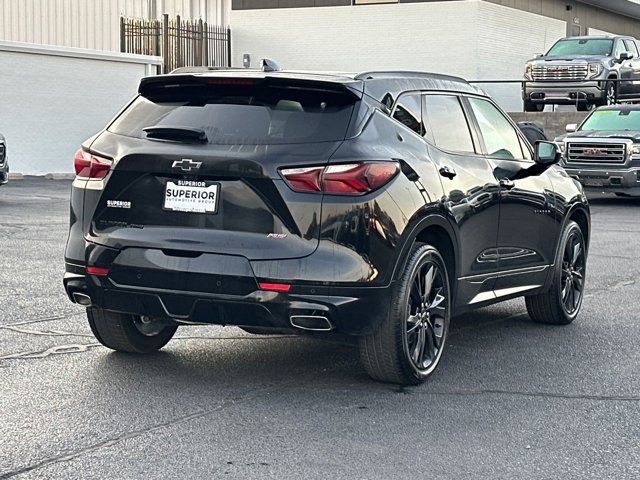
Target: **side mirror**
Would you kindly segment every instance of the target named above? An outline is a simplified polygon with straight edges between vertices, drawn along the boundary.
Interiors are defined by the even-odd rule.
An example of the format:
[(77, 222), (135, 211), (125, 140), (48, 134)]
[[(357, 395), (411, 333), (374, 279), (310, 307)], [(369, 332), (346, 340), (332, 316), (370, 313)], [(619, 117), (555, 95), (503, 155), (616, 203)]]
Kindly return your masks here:
[(625, 52), (621, 52), (618, 57), (618, 62), (620, 62), (620, 63), (630, 59), (634, 58), (634, 54), (631, 52), (627, 51)]
[(577, 124), (567, 124), (566, 127), (566, 131), (567, 133), (571, 133), (576, 132), (577, 128)]
[(536, 53), (534, 56), (534, 58), (540, 58), (544, 56), (544, 54), (542, 53)]
[(555, 143), (546, 141), (537, 141), (535, 147), (535, 155), (534, 159), (536, 163), (545, 166), (551, 165), (560, 161), (561, 155), (560, 149), (558, 147)]

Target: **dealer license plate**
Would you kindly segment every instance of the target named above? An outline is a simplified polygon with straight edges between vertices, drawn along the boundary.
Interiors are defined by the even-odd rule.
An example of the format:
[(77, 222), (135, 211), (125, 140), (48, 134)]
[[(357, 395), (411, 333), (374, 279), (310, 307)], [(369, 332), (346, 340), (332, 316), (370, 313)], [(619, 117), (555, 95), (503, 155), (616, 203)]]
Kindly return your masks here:
[(218, 183), (195, 181), (178, 180), (176, 181), (168, 181), (165, 188), (165, 192), (163, 208), (166, 210), (193, 213), (217, 213), (217, 207), (220, 187)]

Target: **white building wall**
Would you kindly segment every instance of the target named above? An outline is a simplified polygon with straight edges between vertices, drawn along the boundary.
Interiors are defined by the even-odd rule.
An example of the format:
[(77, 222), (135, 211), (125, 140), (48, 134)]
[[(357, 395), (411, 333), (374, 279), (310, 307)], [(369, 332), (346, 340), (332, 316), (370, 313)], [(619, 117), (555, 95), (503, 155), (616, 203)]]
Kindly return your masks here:
[[(241, 66), (243, 53), (250, 53), (254, 67), (262, 57), (271, 58), (287, 69), (313, 69), (354, 72), (372, 69), (403, 69), (427, 71), (457, 75), (471, 80), (486, 79), (522, 79), (524, 62), (548, 47), (565, 34), (565, 22), (518, 10), (477, 0), (372, 5), (352, 7), (329, 7), (252, 10), (235, 10), (231, 11), (233, 60), (233, 66)], [(505, 109), (522, 110), (519, 85), (497, 87), (481, 86), (493, 94)]]
[(185, 19), (202, 19), (213, 24), (227, 26), (231, 0), (0, 0), (0, 40), (14, 41), (102, 50), (119, 51), (119, 22), (120, 16), (144, 18), (161, 17), (164, 12), (171, 16), (180, 15)]
[[(546, 52), (556, 41), (566, 36), (566, 22), (482, 1), (478, 8), (477, 27), (474, 41), (478, 44), (475, 79), (503, 79), (518, 80), (523, 78), (524, 64), (537, 54)], [(509, 111), (522, 111), (521, 84), (496, 85), (492, 84), (479, 84), (485, 91), (494, 96), (501, 106)]]
[(84, 140), (101, 130), (136, 93), (140, 78), (155, 73), (156, 66), (161, 64), (161, 58), (54, 47), (40, 47), (29, 44), (0, 41), (0, 63), (2, 70), (0, 77), (0, 96), (2, 103), (0, 110), (0, 131), (6, 138), (11, 172), (27, 174), (73, 173), (73, 154)]

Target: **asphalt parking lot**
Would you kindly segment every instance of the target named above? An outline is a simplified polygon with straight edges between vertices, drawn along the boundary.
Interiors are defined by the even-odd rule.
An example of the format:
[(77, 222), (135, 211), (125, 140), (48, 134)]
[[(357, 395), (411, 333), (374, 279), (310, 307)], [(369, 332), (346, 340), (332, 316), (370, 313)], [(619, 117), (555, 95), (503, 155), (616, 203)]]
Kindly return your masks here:
[(164, 351), (144, 357), (114, 353), (98, 345), (91, 334), (82, 308), (69, 302), (62, 289), (63, 250), (67, 232), (69, 181), (31, 180), (14, 181), (0, 189), (0, 478), (430, 478), (584, 478), (640, 479), (640, 217), (640, 201), (601, 196), (592, 200), (593, 230), (585, 301), (580, 318), (568, 327), (541, 326), (530, 322), (521, 299), (454, 319), (444, 361), (429, 382), (419, 387), (403, 389), (370, 381), (359, 364), (356, 350), (350, 344), (284, 336), (252, 336), (232, 327), (182, 327)]

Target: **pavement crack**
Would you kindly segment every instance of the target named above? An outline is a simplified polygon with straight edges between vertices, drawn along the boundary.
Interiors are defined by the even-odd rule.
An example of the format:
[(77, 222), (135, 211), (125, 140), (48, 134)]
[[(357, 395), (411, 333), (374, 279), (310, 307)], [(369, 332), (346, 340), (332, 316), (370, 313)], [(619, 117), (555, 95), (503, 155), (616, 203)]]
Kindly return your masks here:
[(68, 453), (57, 455), (43, 459), (33, 464), (4, 473), (0, 473), (0, 480), (6, 479), (48, 466), (73, 460), (85, 454), (94, 452), (104, 448), (108, 448), (124, 441), (140, 437), (150, 433), (158, 432), (166, 428), (181, 424), (212, 415), (224, 409), (252, 399), (258, 398), (268, 393), (272, 389), (268, 388), (254, 393), (250, 395), (238, 396), (223, 402), (211, 408), (202, 410), (167, 421), (144, 428), (124, 433), (118, 436), (95, 443)]
[(469, 390), (462, 390), (413, 392), (422, 395), (464, 396), (491, 395), (503, 395), (550, 398), (584, 400), (607, 401), (615, 401), (640, 402), (640, 397), (636, 396), (601, 395), (579, 394), (574, 394), (547, 392), (533, 392), (513, 390), (489, 389), (471, 389)]
[(54, 355), (68, 354), (85, 352), (92, 348), (100, 346), (102, 345), (99, 343), (92, 343), (88, 344), (71, 344), (55, 346), (43, 351), (38, 351), (20, 352), (8, 355), (0, 356), (0, 360), (23, 359), (39, 359), (48, 357)]
[(57, 330), (53, 329), (49, 330), (36, 330), (25, 328), (21, 328), (18, 326), (8, 325), (6, 326), (0, 326), (0, 329), (4, 329), (12, 331), (18, 333), (41, 336), (76, 336), (89, 337), (93, 338), (93, 335), (88, 333), (81, 333), (62, 330)]

